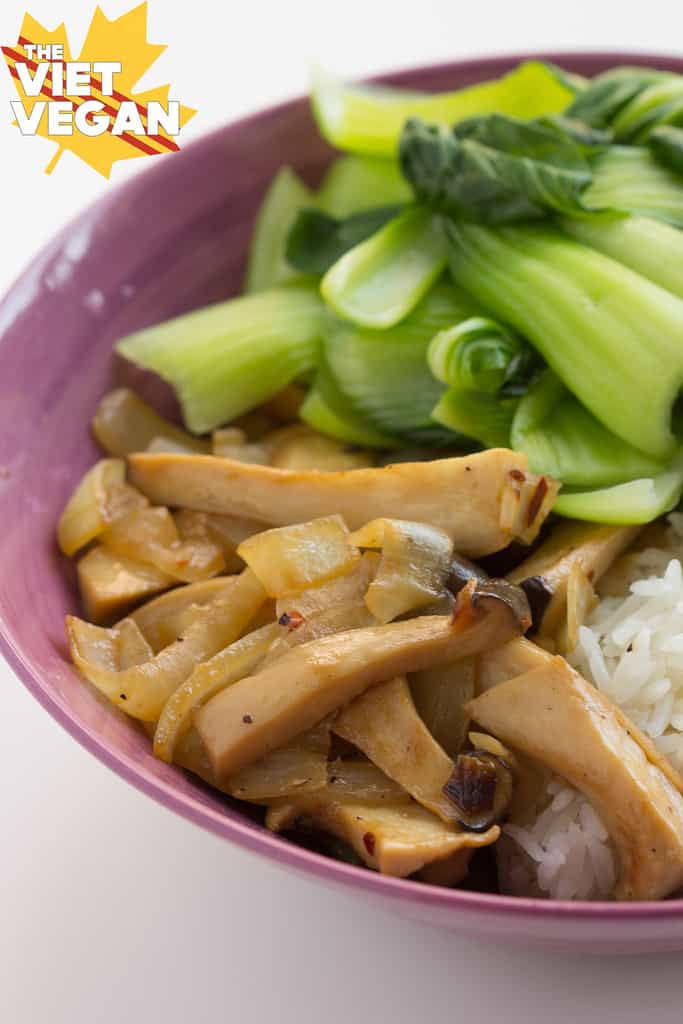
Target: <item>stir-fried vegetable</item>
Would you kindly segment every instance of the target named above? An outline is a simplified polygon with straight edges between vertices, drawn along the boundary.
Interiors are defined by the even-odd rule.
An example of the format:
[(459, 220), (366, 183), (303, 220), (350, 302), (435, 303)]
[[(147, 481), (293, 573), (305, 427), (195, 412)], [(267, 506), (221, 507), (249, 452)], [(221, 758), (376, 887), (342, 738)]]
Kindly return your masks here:
[(566, 81), (549, 66), (534, 60), (521, 65), (500, 79), (475, 85), (455, 92), (430, 95), (409, 93), (384, 87), (352, 86), (337, 81), (319, 71), (315, 74), (312, 85), (313, 110), (321, 132), (328, 141), (340, 149), (358, 153), (391, 156), (396, 153), (402, 128), (407, 118), (416, 117), (448, 126), (469, 116), (496, 112), (523, 118), (529, 118), (562, 112), (573, 99), (573, 91)]
[(57, 533), (60, 548), (65, 555), (71, 556), (101, 534), (112, 520), (114, 512), (111, 506), (124, 483), (125, 475), (125, 463), (118, 459), (103, 459), (94, 465), (83, 478), (69, 500), (59, 521)]
[(675, 295), (683, 299), (683, 231), (659, 221), (644, 217), (634, 216), (601, 222), (565, 218), (562, 222), (563, 229), (578, 241), (605, 254)]
[(341, 516), (333, 515), (309, 522), (261, 532), (243, 542), (238, 549), (239, 554), (263, 583), (270, 597), (279, 598), (325, 582), (333, 577), (342, 576), (353, 568), (360, 555)]
[(357, 529), (377, 517), (403, 518), (435, 526), (447, 532), (460, 552), (472, 558), (499, 550), (515, 538), (529, 544), (536, 536), (553, 503), (558, 487), (554, 481), (528, 473), (526, 456), (503, 449), (495, 449), (466, 456), (417, 463), (409, 462), (345, 472), (289, 471), (202, 456), (139, 454), (130, 457), (129, 465), (132, 481), (157, 504), (171, 503), (232, 516), (254, 518), (271, 525), (289, 525), (305, 521), (307, 516), (341, 515), (350, 529)]
[[(658, 564), (679, 523), (652, 524), (630, 548), (644, 524), (673, 508), (683, 492), (683, 77), (642, 68), (618, 68), (589, 81), (532, 60), (498, 80), (432, 96), (316, 79), (312, 105), (325, 138), (350, 153), (333, 160), (317, 192), (284, 166), (267, 189), (254, 226), (244, 295), (140, 331), (119, 343), (120, 354), (174, 386), (189, 431), (168, 421), (124, 387), (104, 396), (92, 429), (107, 455), (86, 474), (63, 511), (57, 538), (66, 556), (79, 555), (77, 578), (87, 620), (67, 617), (71, 659), (97, 691), (144, 726), (160, 759), (187, 769), (221, 792), (259, 806), (267, 827), (356, 865), (440, 885), (461, 884), (478, 849), (495, 843), (502, 891), (522, 891), (511, 876), (529, 871), (526, 895), (548, 890), (546, 874), (565, 873), (552, 893), (660, 899), (683, 884), (683, 781), (666, 755), (679, 747), (674, 674), (645, 664), (650, 633), (625, 634), (624, 609), (678, 584), (676, 563), (623, 598), (636, 570)], [(626, 688), (637, 664), (639, 706), (608, 701)], [(601, 884), (570, 880), (582, 859)], [(556, 651), (585, 666), (596, 686), (579, 676)], [(613, 609), (595, 606), (605, 592), (619, 598)], [(616, 669), (605, 645), (626, 649)], [(622, 707), (653, 737), (641, 735)], [(438, 459), (438, 449), (466, 454)], [(471, 885), (482, 876), (475, 858)]]
[(251, 243), (245, 287), (247, 292), (255, 292), (291, 283), (301, 277), (287, 259), (285, 252), (289, 235), (299, 211), (311, 206), (315, 202), (312, 193), (291, 168), (283, 167), (274, 178), (262, 203), (255, 225)]
[(344, 254), (327, 272), (321, 284), (321, 293), (330, 307), (341, 316), (363, 327), (386, 328), (398, 323), (417, 305), (446, 267), (447, 251), (442, 234), (430, 211), (415, 207), (410, 207), (371, 236)]
[(265, 591), (251, 571), (246, 569), (227, 600), (219, 598), (201, 608), (201, 612), (175, 642), (166, 647), (150, 661), (126, 668), (120, 666), (116, 653), (116, 644), (121, 626), (108, 631), (71, 616), (67, 617), (67, 629), (72, 659), (87, 679), (113, 703), (123, 708), (128, 715), (155, 723), (168, 699), (190, 674), (195, 666), (211, 657), (238, 637), (266, 599)]
[[(677, 340), (683, 335), (683, 302), (620, 264), (545, 227), (490, 228), (448, 220), (447, 227), (452, 271), (457, 281), (503, 319), (528, 336), (560, 378), (594, 415), (617, 436), (656, 459), (670, 457), (676, 447), (671, 422), (673, 407), (683, 382), (683, 352)], [(633, 416), (646, 395), (647, 416)]]
[(406, 679), (399, 677), (371, 688), (343, 709), (333, 723), (333, 731), (367, 755), (374, 764), (396, 781), (417, 801), (444, 821), (451, 822), (458, 820), (457, 810), (445, 795), (443, 789), (453, 770), (453, 762), (435, 740), (417, 713)]
[(157, 373), (173, 386), (181, 403), (185, 420), (191, 431), (203, 432), (232, 419), (270, 397), (291, 381), (312, 369), (316, 364), (324, 318), (324, 305), (313, 291), (303, 288), (269, 290), (235, 299), (186, 314), (166, 323), (141, 331), (117, 343), (119, 353), (138, 365)]
[(350, 542), (362, 549), (381, 549), (381, 559), (374, 579), (368, 588), (365, 599), (368, 608), (379, 622), (385, 623), (434, 602), (443, 595), (450, 567), (453, 550), (452, 539), (444, 532), (434, 527), (404, 520), (382, 518), (372, 521), (351, 535)]

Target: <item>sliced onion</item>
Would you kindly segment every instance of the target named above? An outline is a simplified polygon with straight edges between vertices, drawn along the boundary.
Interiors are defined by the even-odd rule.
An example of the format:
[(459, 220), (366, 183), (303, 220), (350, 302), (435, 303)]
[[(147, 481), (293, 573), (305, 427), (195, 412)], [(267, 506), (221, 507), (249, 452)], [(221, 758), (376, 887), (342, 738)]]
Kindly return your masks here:
[(349, 541), (349, 532), (341, 516), (331, 515), (308, 522), (264, 531), (242, 542), (236, 552), (252, 569), (261, 581), (270, 597), (279, 598), (287, 594), (296, 593), (349, 572), (360, 558), (359, 552)]
[(453, 552), (453, 543), (445, 532), (435, 527), (419, 523), (395, 519), (382, 518), (374, 520), (352, 534), (349, 541), (361, 548), (381, 548), (382, 555), (375, 579), (368, 588), (366, 602), (369, 609), (380, 622), (385, 623), (431, 603), (443, 595)]

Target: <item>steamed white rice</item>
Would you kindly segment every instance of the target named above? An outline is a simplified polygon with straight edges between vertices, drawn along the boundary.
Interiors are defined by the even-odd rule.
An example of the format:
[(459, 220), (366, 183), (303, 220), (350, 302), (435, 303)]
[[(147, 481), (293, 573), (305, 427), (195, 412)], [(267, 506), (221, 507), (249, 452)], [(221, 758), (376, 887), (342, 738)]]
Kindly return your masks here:
[(607, 831), (597, 813), (586, 798), (559, 778), (551, 778), (546, 787), (547, 805), (529, 828), (509, 824), (504, 827), (504, 835), (515, 842), (517, 850), (507, 847), (505, 889), (517, 895), (544, 896), (561, 900), (592, 900), (610, 898), (616, 879), (615, 863)]
[[(683, 769), (683, 572), (680, 559), (683, 554), (683, 514), (670, 515), (666, 548), (649, 548), (631, 556), (623, 595), (603, 598), (579, 632), (578, 646), (569, 659), (576, 668), (622, 710), (679, 769)], [(540, 895), (558, 899), (603, 899), (611, 896), (616, 876), (614, 856), (606, 829), (587, 799), (557, 778), (548, 783), (544, 809), (530, 826), (506, 825), (506, 887), (517, 894)], [(510, 839), (516, 845), (511, 852)]]

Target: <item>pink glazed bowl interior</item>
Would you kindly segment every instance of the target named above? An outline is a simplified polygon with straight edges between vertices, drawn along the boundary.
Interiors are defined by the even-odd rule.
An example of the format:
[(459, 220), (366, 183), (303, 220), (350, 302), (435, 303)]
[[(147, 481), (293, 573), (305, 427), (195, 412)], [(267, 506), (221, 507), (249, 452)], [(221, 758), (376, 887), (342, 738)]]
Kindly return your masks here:
[[(98, 455), (89, 433), (89, 421), (103, 392), (123, 382), (139, 386), (162, 407), (170, 398), (139, 378), (112, 355), (113, 342), (131, 331), (239, 292), (254, 217), (264, 191), (280, 164), (290, 164), (311, 184), (317, 183), (332, 154), (315, 129), (306, 100), (301, 98), (232, 124), (159, 161), (123, 187), (113, 188), (42, 251), (0, 304), (0, 581), (0, 652), (47, 711), (98, 758), (138, 788), (199, 825), (301, 873), (383, 902), (408, 916), (475, 936), (589, 952), (636, 952), (683, 948), (683, 900), (634, 905), (554, 903), (448, 890), (386, 877), (317, 855), (269, 833), (234, 804), (152, 756), (149, 741), (135, 725), (104, 704), (80, 680), (67, 659), (63, 618), (77, 607), (73, 570), (59, 555), (54, 542), (55, 522), (73, 486)], [(517, 56), (446, 64), (387, 76), (383, 80), (415, 89), (447, 90), (499, 75), (523, 58)], [(683, 71), (683, 60), (635, 54), (547, 55), (570, 71), (591, 75), (619, 63), (636, 63)]]

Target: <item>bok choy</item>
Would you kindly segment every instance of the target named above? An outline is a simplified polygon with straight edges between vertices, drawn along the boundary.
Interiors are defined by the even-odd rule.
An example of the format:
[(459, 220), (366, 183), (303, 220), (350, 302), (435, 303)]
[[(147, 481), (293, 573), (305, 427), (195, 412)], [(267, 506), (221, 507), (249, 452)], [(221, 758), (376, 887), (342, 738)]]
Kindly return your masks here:
[(495, 112), (522, 118), (530, 118), (563, 112), (571, 102), (575, 91), (567, 77), (560, 74), (550, 66), (537, 61), (527, 61), (500, 78), (448, 93), (425, 94), (379, 86), (349, 85), (338, 81), (318, 70), (314, 73), (311, 94), (313, 111), (321, 133), (326, 140), (338, 148), (349, 152), (388, 157), (395, 156), (405, 121), (413, 116), (444, 125), (450, 125), (467, 117)]
[[(562, 235), (557, 229), (543, 226), (525, 226), (494, 229), (447, 219), (445, 223), (453, 279), (487, 308), (528, 338), (564, 383), (608, 430), (657, 460), (671, 457), (677, 443), (672, 430), (672, 412), (683, 382), (683, 301), (613, 260)], [(634, 414), (641, 407), (643, 415)]]
[(362, 326), (373, 328), (388, 328), (399, 322), (413, 309), (446, 267), (447, 251), (443, 236), (430, 211), (417, 207), (410, 207), (369, 238), (348, 251), (329, 269), (322, 282), (321, 292), (328, 305), (340, 315)]
[(416, 308), (400, 324), (385, 330), (362, 328), (340, 319), (329, 320), (325, 332), (325, 357), (338, 388), (348, 403), (379, 430), (413, 443), (443, 446), (463, 444), (460, 436), (434, 422), (431, 414), (446, 386), (434, 376), (427, 363), (427, 352), (431, 341), (438, 332), (478, 313), (477, 305), (455, 285), (446, 283), (435, 286)]
[(546, 370), (518, 404), (511, 427), (511, 448), (526, 452), (531, 470), (554, 476), (568, 486), (603, 487), (642, 477), (653, 476), (666, 470), (666, 464), (653, 459), (620, 439), (599, 422), (567, 389), (551, 370)]
[(317, 365), (326, 314), (324, 305), (314, 290), (300, 287), (263, 291), (199, 309), (158, 325), (144, 329), (119, 341), (116, 347), (119, 354), (141, 367), (154, 372), (172, 385), (180, 402), (186, 426), (196, 433), (206, 432), (250, 410)]
[(532, 348), (505, 326), (484, 317), (473, 317), (435, 335), (426, 354), (428, 363), (435, 377), (450, 386), (432, 412), (433, 418), (438, 422), (487, 446), (509, 446), (512, 420), (520, 397), (527, 389), (542, 364)]

